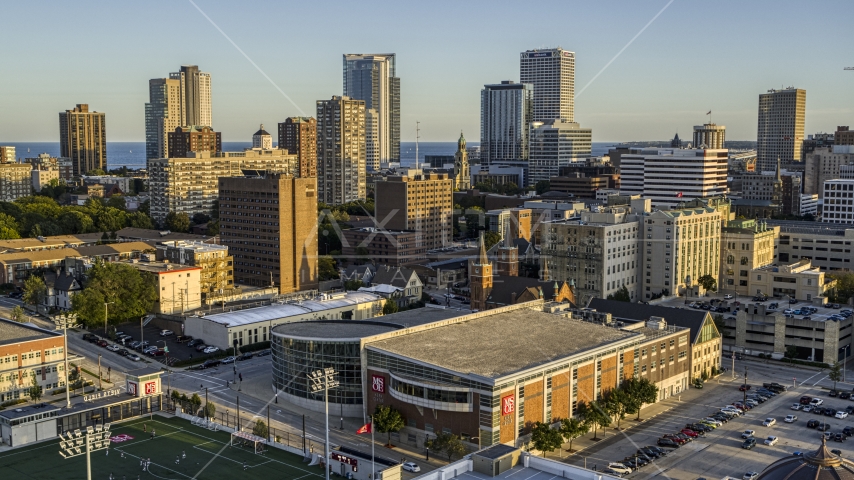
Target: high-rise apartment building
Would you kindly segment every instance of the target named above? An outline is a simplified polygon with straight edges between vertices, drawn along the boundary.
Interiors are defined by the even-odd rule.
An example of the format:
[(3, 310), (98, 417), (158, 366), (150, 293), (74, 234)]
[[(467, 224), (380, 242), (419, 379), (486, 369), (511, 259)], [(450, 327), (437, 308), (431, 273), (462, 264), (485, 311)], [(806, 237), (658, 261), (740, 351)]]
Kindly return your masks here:
[(272, 145), (272, 136), (264, 129), (264, 125), (261, 123), (259, 130), (253, 135), (252, 140), (252, 148), (255, 149), (269, 150), (273, 148)]
[(849, 224), (854, 223), (854, 180), (850, 179), (835, 179), (825, 181), (823, 187), (823, 200), (822, 221), (832, 223), (842, 223)]
[(838, 126), (834, 136), (834, 145), (854, 145), (854, 130), (852, 130), (847, 126)]
[(146, 154), (146, 159), (166, 158), (173, 155), (169, 153), (169, 135), (177, 128), (182, 125), (182, 105), (181, 84), (180, 80), (163, 78), (149, 80), (149, 102), (145, 104)]
[(227, 246), (234, 259), (234, 275), (236, 283), (260, 287), (277, 285), (281, 294), (317, 288), (317, 239), (315, 227), (317, 211), (316, 178), (300, 178), (289, 175), (260, 172), (256, 175), (219, 179), (220, 244)]
[(4, 162), (0, 164), (0, 201), (11, 202), (19, 198), (32, 195), (32, 181), (31, 172), (32, 168), (30, 164), (26, 163), (9, 162), (9, 163)]
[(577, 123), (555, 119), (544, 122), (535, 121), (531, 123), (529, 139), (528, 176), (528, 186), (534, 185), (540, 181), (548, 181), (553, 177), (558, 176), (560, 168), (582, 163), (591, 156), (592, 142), (592, 130), (583, 128)]
[(352, 99), (346, 96), (334, 96), (329, 100), (317, 100), (317, 116), (318, 200), (334, 206), (366, 198), (366, 126), (365, 101)]
[(641, 282), (638, 265), (638, 244), (639, 216), (631, 214), (629, 207), (617, 206), (598, 212), (582, 212), (581, 220), (564, 220), (542, 224), (541, 265), (548, 269), (550, 280), (571, 282), (580, 305), (585, 305), (590, 298), (606, 298), (625, 287), (633, 301), (638, 298)]
[(299, 167), (298, 175), (303, 178), (317, 177), (317, 121), (311, 117), (290, 117), (284, 122), (278, 124), (278, 148), (288, 150), (289, 153), (297, 155)]
[(442, 248), (450, 245), (453, 231), (452, 223), (453, 201), (453, 181), (445, 174), (424, 174), (411, 177), (401, 176), (390, 176), (386, 181), (376, 182), (375, 199), (375, 216), (384, 220), (384, 228), (391, 230), (414, 230), (416, 234), (416, 243), (429, 249)]
[(526, 160), (528, 156), (528, 133), (533, 114), (533, 99), (534, 95), (533, 84), (517, 84), (511, 81), (502, 81), (501, 84), (485, 85), (481, 92), (481, 157), (484, 163), (488, 165), (503, 161), (513, 161)]
[(693, 126), (693, 148), (720, 149), (725, 148), (725, 126), (712, 123), (705, 124)]
[(556, 49), (530, 50), (521, 53), (520, 66), (520, 83), (534, 85), (534, 102), (533, 121), (547, 122), (551, 120), (560, 119), (566, 122), (574, 122), (574, 85), (575, 53), (561, 48)]
[(784, 166), (801, 159), (801, 149), (804, 138), (804, 130), (806, 90), (791, 87), (783, 90), (770, 90), (765, 94), (759, 96), (758, 128), (757, 133), (757, 168), (761, 171), (771, 171), (775, 169), (778, 158)]
[(180, 81), (181, 113), (180, 125), (212, 126), (211, 89), (211, 74), (204, 72), (200, 72), (197, 65), (183, 65), (178, 72), (170, 72), (170, 78)]
[(803, 193), (808, 194), (818, 194), (819, 198), (823, 198), (824, 190), (824, 183), (829, 180), (840, 178), (841, 172), (845, 166), (854, 164), (854, 146), (850, 145), (834, 145), (827, 147), (820, 147), (805, 156), (804, 172)]
[(176, 128), (168, 133), (168, 156), (155, 158), (183, 158), (194, 152), (209, 152), (214, 153), (222, 151), (221, 133), (213, 131), (212, 127), (204, 126), (183, 126)]
[(352, 99), (364, 101), (366, 113), (372, 116), (369, 121), (376, 130), (376, 143), (366, 148), (376, 153), (371, 157), (380, 163), (370, 165), (375, 171), (391, 162), (400, 162), (400, 80), (396, 75), (396, 55), (392, 54), (343, 54), (343, 95)]
[(658, 208), (670, 208), (686, 200), (724, 195), (728, 192), (727, 183), (727, 150), (651, 148), (631, 149), (621, 153), (620, 166), (621, 194), (637, 194), (652, 200), (652, 206)]
[(293, 174), (298, 169), (296, 155), (292, 155), (283, 150), (256, 150), (248, 149), (242, 152), (197, 152), (187, 158), (172, 158), (148, 160), (147, 167), (149, 175), (150, 215), (155, 222), (162, 223), (170, 212), (185, 213), (191, 217), (197, 213), (210, 214), (219, 197), (218, 188), (218, 178), (223, 177), (243, 176), (245, 170), (264, 171)]
[(71, 159), (74, 176), (80, 176), (94, 169), (105, 169), (107, 164), (105, 114), (89, 110), (88, 104), (78, 104), (74, 109), (59, 113), (60, 141), (60, 148), (61, 156)]
[(719, 274), (721, 240), (722, 212), (712, 207), (699, 207), (677, 210), (655, 211), (642, 217), (640, 245), (641, 269), (641, 299), (648, 300), (661, 295), (684, 294), (688, 289), (695, 296), (702, 292), (698, 290), (698, 279), (708, 274), (717, 281)]

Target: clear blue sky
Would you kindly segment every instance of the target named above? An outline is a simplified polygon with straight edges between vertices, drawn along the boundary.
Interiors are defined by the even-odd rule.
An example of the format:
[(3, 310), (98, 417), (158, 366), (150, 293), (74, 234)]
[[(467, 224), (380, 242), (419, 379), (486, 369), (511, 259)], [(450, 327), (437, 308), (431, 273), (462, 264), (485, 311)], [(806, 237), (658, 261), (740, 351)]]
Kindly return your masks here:
[[(519, 79), (519, 52), (532, 48), (558, 46), (576, 51), (576, 91), (580, 90), (669, 0), (587, 1), (394, 1), (329, 2), (195, 0), (199, 6), (299, 107), (294, 106), (219, 33), (188, 0), (3, 2), (0, 7), (3, 23), (0, 53), (0, 141), (58, 141), (58, 112), (82, 102), (107, 113), (108, 141), (143, 141), (147, 79), (166, 76), (183, 64), (196, 64), (212, 74), (213, 122), (226, 141), (248, 141), (261, 122), (273, 133), (277, 122), (302, 112), (313, 116), (316, 100), (342, 93), (342, 53), (396, 52), (402, 87), (402, 140), (414, 140), (415, 120), (420, 120), (422, 141), (454, 141), (462, 128), (471, 141), (479, 140), (479, 92), (483, 84)], [(711, 108), (714, 122), (726, 125), (729, 139), (755, 139), (758, 95), (770, 88), (793, 85), (807, 90), (807, 133), (835, 130), (836, 125), (854, 125), (854, 71), (843, 71), (844, 66), (854, 66), (850, 48), (854, 41), (854, 2), (849, 0), (804, 2), (791, 0), (675, 0), (576, 101), (576, 120), (593, 129), (593, 141), (667, 139), (677, 131), (685, 138)]]

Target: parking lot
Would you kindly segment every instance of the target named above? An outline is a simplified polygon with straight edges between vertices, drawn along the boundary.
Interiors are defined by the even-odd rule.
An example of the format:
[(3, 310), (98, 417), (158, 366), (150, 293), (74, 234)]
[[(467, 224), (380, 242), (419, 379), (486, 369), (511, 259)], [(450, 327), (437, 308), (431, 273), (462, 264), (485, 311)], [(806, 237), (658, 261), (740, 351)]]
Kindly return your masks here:
[[(116, 331), (131, 336), (123, 342), (115, 340), (101, 329), (97, 329), (89, 332), (106, 341), (108, 345), (117, 345), (119, 350), (124, 349), (129, 352), (152, 361), (156, 361), (165, 364), (168, 360), (169, 366), (180, 360), (208, 356), (196, 350), (194, 346), (188, 346), (188, 342), (178, 342), (178, 336), (181, 332), (175, 332), (171, 335), (165, 336), (160, 335), (161, 329), (152, 325), (144, 326), (141, 331), (139, 324), (129, 323), (116, 326)], [(132, 341), (145, 341), (148, 345), (161, 348), (168, 347), (168, 354), (160, 355), (144, 355), (140, 350), (131, 347)]]
[[(792, 410), (791, 406), (805, 395), (822, 399), (822, 406), (842, 410), (854, 404), (850, 399), (830, 398), (827, 390), (811, 385), (811, 381), (777, 395), (716, 429), (678, 448), (627, 476), (633, 479), (644, 479), (656, 477), (683, 479), (741, 477), (748, 471), (760, 472), (770, 463), (795, 452), (808, 452), (819, 448), (821, 432), (807, 426), (807, 422), (814, 419), (829, 425), (828, 432), (839, 433), (846, 427), (854, 427), (854, 416), (842, 419)], [(741, 379), (721, 378), (720, 385), (715, 381), (707, 382), (704, 389), (685, 392), (683, 400), (675, 399), (673, 408), (625, 432), (619, 432), (565, 460), (576, 465), (604, 469), (609, 462), (617, 462), (636, 453), (639, 447), (654, 445), (664, 434), (672, 434), (729, 404), (743, 399), (744, 394), (738, 390)], [(757, 443), (751, 450), (742, 449), (741, 432), (754, 429)], [(828, 441), (829, 448), (841, 450), (843, 456), (853, 456), (848, 442)], [(804, 378), (804, 371), (782, 371), (789, 367), (781, 367), (779, 382), (785, 382), (795, 376)], [(762, 442), (769, 436), (779, 437), (776, 445), (768, 446)], [(784, 418), (792, 413), (798, 417), (793, 423), (784, 423)], [(763, 421), (769, 417), (777, 420), (773, 426), (763, 426)], [(763, 379), (758, 382), (750, 382), (753, 390), (770, 380)], [(814, 372), (818, 380), (826, 374)]]

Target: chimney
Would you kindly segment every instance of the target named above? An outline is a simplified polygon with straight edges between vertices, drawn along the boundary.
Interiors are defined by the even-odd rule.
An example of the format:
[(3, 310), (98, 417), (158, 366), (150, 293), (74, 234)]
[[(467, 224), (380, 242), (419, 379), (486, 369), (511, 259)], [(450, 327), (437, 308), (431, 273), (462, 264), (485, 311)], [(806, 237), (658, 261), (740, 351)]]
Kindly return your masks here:
[(512, 292), (511, 295), (511, 304), (515, 304), (516, 303), (517, 295), (515, 292)]

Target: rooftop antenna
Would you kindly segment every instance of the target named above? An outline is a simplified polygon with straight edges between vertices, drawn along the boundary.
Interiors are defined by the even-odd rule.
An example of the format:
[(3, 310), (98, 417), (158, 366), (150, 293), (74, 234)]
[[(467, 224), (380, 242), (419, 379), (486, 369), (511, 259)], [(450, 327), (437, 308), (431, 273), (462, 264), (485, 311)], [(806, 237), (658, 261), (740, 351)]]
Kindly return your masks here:
[(416, 120), (416, 132), (415, 161), (415, 169), (417, 170), (419, 167), (419, 156), (418, 152), (419, 150), (420, 128), (420, 122)]

